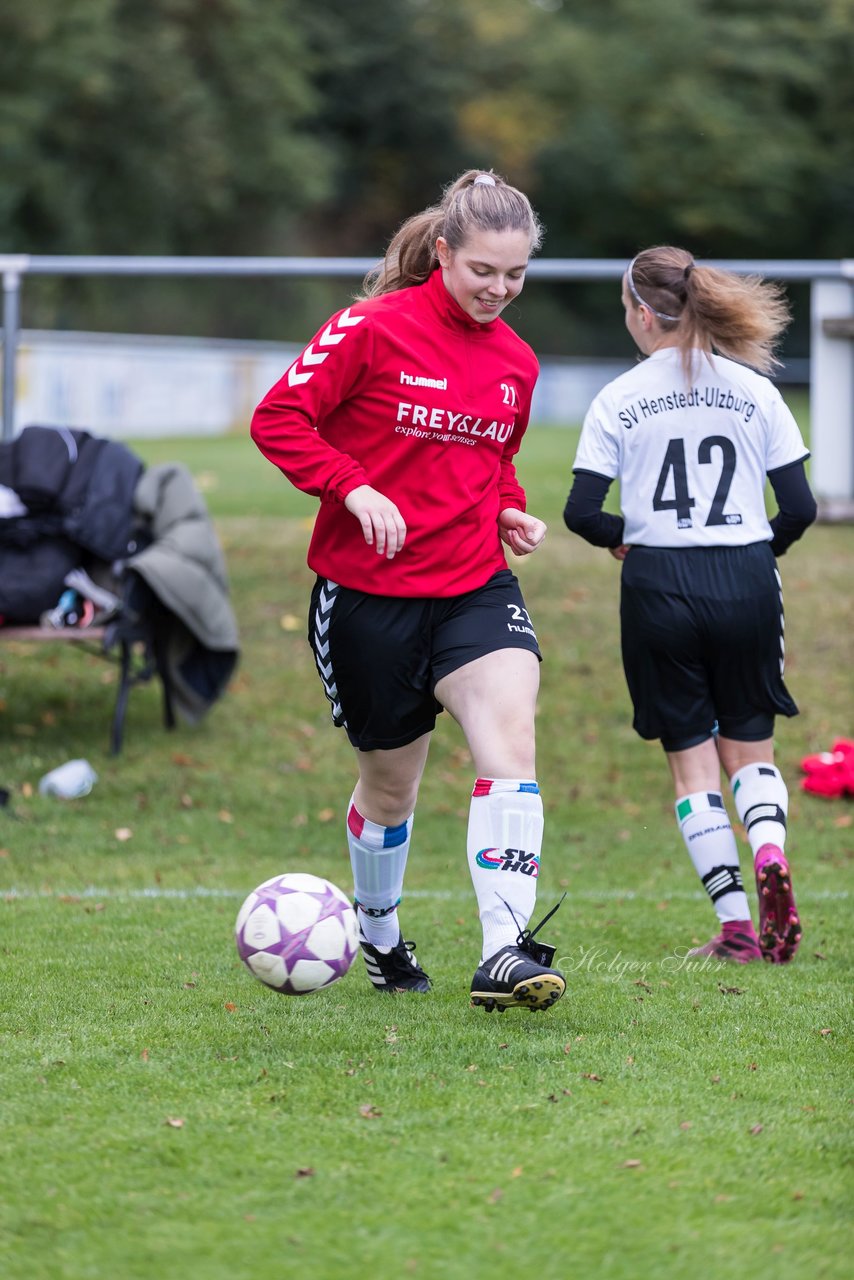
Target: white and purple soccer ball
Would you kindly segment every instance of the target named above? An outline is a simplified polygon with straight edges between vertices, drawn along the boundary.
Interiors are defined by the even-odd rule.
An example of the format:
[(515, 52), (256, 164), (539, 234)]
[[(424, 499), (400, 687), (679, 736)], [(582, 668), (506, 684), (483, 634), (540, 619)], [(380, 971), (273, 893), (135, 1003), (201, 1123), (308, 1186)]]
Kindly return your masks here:
[(305, 995), (330, 986), (349, 971), (358, 950), (358, 925), (355, 911), (344, 892), (326, 879), (306, 873), (287, 873), (267, 880), (250, 893), (240, 908), (235, 925), (237, 953), (256, 978), (278, 992), (288, 995)]

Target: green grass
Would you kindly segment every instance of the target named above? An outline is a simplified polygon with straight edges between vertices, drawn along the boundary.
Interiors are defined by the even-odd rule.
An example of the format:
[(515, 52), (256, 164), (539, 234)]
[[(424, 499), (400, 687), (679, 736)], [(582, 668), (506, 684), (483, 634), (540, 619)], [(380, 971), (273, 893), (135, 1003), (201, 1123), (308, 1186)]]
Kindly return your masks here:
[[(0, 817), (0, 1142), (0, 1272), (6, 1280), (216, 1280), (273, 1276), (503, 1280), (515, 1276), (678, 1279), (740, 1272), (756, 1277), (843, 1277), (850, 1236), (850, 933), (846, 875), (852, 855), (851, 802), (822, 801), (798, 789), (800, 757), (851, 731), (851, 642), (847, 608), (852, 530), (818, 526), (781, 561), (787, 604), (788, 682), (803, 714), (779, 725), (778, 759), (791, 788), (790, 843), (806, 937), (794, 965), (720, 969), (680, 966), (676, 951), (708, 936), (715, 922), (678, 837), (662, 753), (633, 735), (619, 657), (617, 563), (561, 529), (575, 433), (532, 429), (520, 465), (532, 508), (552, 525), (544, 549), (517, 566), (545, 654), (539, 718), (539, 772), (548, 821), (539, 901), (545, 910), (566, 889), (566, 901), (547, 929), (569, 978), (567, 996), (545, 1017), (485, 1015), (468, 1007), (467, 986), (477, 961), (479, 932), (463, 849), (472, 768), (459, 730), (441, 717), (420, 801), (402, 919), (435, 983), (430, 997), (394, 1000), (374, 995), (358, 966), (328, 992), (290, 1001), (262, 987), (236, 959), (231, 927), (242, 898), (261, 880), (283, 870), (312, 870), (350, 888), (342, 815), (354, 772), (347, 740), (331, 728), (302, 627), (311, 577), (303, 562), (314, 504), (293, 491), (244, 439), (145, 441), (133, 447), (148, 461), (183, 459), (202, 485), (226, 552), (244, 651), (234, 685), (200, 726), (164, 733), (156, 687), (132, 692), (123, 755), (107, 755), (115, 672), (96, 657), (7, 642), (0, 649), (0, 780), (12, 793)], [(40, 774), (74, 755), (89, 758), (100, 777), (88, 798), (66, 803), (37, 794)]]

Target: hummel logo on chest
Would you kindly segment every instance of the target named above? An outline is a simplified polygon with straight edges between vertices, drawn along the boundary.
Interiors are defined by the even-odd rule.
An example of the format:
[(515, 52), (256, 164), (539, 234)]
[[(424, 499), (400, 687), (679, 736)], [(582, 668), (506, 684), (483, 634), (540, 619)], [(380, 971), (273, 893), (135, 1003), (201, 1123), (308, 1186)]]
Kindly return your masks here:
[(400, 383), (406, 385), (420, 387), (426, 387), (441, 390), (447, 390), (447, 378), (437, 379), (413, 375), (400, 371)]

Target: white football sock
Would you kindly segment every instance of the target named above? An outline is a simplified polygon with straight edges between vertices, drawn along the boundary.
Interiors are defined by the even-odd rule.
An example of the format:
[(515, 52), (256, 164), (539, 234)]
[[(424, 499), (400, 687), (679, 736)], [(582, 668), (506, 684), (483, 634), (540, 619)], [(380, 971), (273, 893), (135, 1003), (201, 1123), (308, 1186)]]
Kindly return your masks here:
[(359, 813), (351, 797), (347, 818), (347, 836), (360, 926), (367, 941), (376, 946), (395, 946), (401, 937), (397, 909), (401, 898), (405, 868), (409, 850), (414, 814), (397, 827), (388, 827), (372, 822)]
[(515, 945), (518, 935), (527, 925), (534, 910), (543, 834), (543, 805), (536, 780), (477, 779), (471, 798), (467, 839), (468, 863), (478, 905), (483, 934), (482, 960), (486, 960), (506, 945)]
[(780, 772), (772, 763), (752, 763), (737, 771), (731, 779), (732, 792), (739, 818), (743, 824), (754, 856), (762, 846), (771, 843), (782, 851), (785, 847), (787, 830), (788, 790)]
[(681, 833), (690, 857), (720, 921), (747, 921), (751, 919), (749, 904), (743, 888), (737, 844), (721, 792), (702, 792), (688, 795), (676, 801), (675, 810)]

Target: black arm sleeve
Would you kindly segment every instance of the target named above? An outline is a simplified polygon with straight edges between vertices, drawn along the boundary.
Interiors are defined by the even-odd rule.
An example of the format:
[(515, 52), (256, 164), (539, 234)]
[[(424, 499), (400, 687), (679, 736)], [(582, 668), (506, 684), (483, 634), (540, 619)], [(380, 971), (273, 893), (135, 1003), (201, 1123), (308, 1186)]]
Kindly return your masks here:
[(793, 543), (800, 538), (805, 530), (816, 519), (817, 507), (806, 477), (803, 460), (772, 471), (768, 475), (779, 509), (777, 513), (770, 521), (772, 532), (771, 549), (776, 558), (782, 556)]
[(620, 546), (623, 540), (624, 521), (622, 517), (603, 512), (602, 506), (612, 481), (608, 478), (595, 473), (579, 470), (574, 473), (574, 481), (564, 509), (564, 521), (569, 530), (578, 534), (594, 546), (613, 548)]

